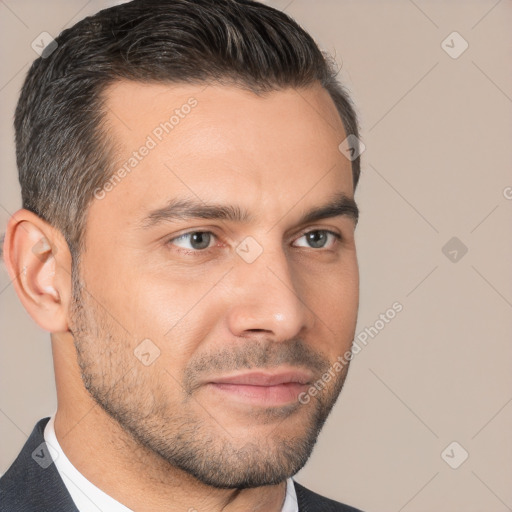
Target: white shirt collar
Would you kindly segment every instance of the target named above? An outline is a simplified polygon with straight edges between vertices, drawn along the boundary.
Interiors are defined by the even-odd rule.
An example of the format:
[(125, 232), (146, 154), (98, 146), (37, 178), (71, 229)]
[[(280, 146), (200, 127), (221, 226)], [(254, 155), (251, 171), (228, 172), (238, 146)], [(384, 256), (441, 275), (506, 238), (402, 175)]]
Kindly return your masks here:
[(288, 478), (287, 481), (286, 494), (285, 501), (282, 508), (281, 512), (299, 512), (297, 497), (295, 487), (292, 478)]
[[(53, 414), (47, 424), (44, 431), (44, 438), (56, 467), (64, 483), (76, 506), (80, 512), (133, 512), (133, 511), (111, 497), (89, 481), (74, 467), (64, 453), (55, 435), (54, 422), (55, 413)], [(298, 506), (296, 493), (292, 478), (287, 479), (286, 497), (281, 512), (298, 512)]]

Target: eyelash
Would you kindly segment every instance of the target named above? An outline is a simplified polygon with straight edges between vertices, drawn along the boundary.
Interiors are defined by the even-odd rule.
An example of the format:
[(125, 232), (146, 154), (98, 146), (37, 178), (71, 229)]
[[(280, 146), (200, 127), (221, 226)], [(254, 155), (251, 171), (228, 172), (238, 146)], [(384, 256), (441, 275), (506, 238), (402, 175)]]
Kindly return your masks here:
[[(215, 246), (202, 249), (195, 249), (190, 250), (177, 247), (178, 252), (189, 255), (199, 256), (201, 255), (208, 254)], [(310, 233), (321, 232), (333, 235), (335, 237), (336, 243), (340, 242), (342, 240), (342, 236), (334, 231), (326, 229), (314, 229), (303, 232), (297, 239), (299, 239)], [(215, 238), (217, 238), (217, 235), (211, 231), (203, 230), (193, 230), (195, 231), (190, 231), (168, 240), (165, 244), (171, 245), (175, 241), (186, 237), (196, 233), (206, 233), (211, 234)], [(319, 251), (321, 250), (325, 250), (323, 247), (319, 248), (309, 247), (311, 249)]]

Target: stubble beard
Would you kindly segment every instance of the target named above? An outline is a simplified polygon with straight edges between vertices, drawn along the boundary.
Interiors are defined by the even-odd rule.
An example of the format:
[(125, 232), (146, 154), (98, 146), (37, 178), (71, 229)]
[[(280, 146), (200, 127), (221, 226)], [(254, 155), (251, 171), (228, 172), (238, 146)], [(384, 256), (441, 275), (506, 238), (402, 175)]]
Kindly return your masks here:
[[(204, 484), (215, 488), (238, 489), (278, 484), (297, 473), (305, 464), (311, 454), (320, 432), (342, 389), (348, 369), (348, 364), (327, 387), (314, 396), (306, 406), (298, 402), (283, 408), (260, 409), (248, 418), (247, 436), (242, 439), (230, 433), (230, 425), (223, 425), (215, 420), (215, 411), (209, 411), (207, 403), (200, 402), (193, 387), (198, 368), (204, 369), (204, 357), (187, 365), (180, 383), (165, 370), (143, 366), (135, 357), (129, 341), (130, 336), (91, 298), (76, 274), (73, 279), (73, 299), (70, 314), (75, 346), (83, 384), (93, 399), (134, 441), (162, 459), (172, 469), (177, 468), (191, 475)], [(241, 365), (270, 366), (286, 362), (315, 368), (315, 374), (319, 375), (328, 369), (328, 361), (298, 339), (289, 344), (254, 344), (241, 346), (240, 351), (230, 355), (230, 369)], [(251, 435), (251, 424), (256, 419), (261, 423), (274, 423), (275, 427), (266, 436)], [(182, 400), (171, 403), (169, 399), (169, 382), (182, 394)], [(287, 421), (300, 425), (300, 432), (293, 435), (286, 434)], [(226, 360), (225, 354), (215, 354), (209, 360), (212, 368)]]

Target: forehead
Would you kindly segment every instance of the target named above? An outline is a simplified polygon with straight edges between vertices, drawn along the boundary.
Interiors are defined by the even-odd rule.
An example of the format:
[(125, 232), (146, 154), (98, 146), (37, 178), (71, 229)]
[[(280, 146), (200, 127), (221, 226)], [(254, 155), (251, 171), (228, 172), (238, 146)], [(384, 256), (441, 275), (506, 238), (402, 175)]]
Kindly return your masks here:
[(319, 84), (303, 89), (286, 89), (258, 95), (234, 86), (208, 85), (145, 84), (121, 80), (106, 89), (106, 127), (116, 146), (114, 172), (103, 201), (93, 201), (92, 209), (123, 211), (124, 218), (136, 220), (149, 210), (176, 197), (187, 196), (206, 201), (236, 202), (277, 215), (306, 194), (314, 201), (337, 192), (353, 196), (351, 164), (337, 149), (346, 136), (340, 118), (329, 95)]

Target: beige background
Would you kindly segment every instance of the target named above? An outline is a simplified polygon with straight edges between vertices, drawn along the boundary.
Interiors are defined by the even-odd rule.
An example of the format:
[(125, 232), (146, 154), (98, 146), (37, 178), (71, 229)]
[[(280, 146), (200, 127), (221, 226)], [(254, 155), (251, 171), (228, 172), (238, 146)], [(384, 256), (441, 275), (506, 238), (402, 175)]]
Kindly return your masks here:
[[(361, 274), (361, 302), (358, 333), (371, 326), (397, 300), (404, 308), (354, 359), (349, 379), (307, 466), (297, 475), (297, 480), (323, 494), (371, 512), (476, 511), (494, 512), (512, 510), (512, 287), (512, 199), (512, 138), (512, 1), (358, 0), (278, 0), (266, 2), (287, 12), (308, 29), (324, 49), (336, 53), (342, 79), (351, 91), (361, 116), (364, 145), (362, 180), (356, 195), (362, 214), (357, 232)], [(34, 325), (22, 307), (2, 265), (0, 287), (1, 314), (0, 403), (1, 452), (0, 474), (8, 468), (38, 419), (53, 413), (56, 404), (49, 336)], [(57, 36), (61, 29), (113, 2), (94, 0), (1, 0), (0, 5), (1, 66), (0, 95), (2, 114), (0, 121), (2, 165), (0, 203), (0, 228), (4, 231), (8, 216), (20, 206), (13, 143), (12, 114), (21, 84), (30, 63), (36, 56), (30, 44), (43, 30)], [(456, 30), (470, 46), (455, 60), (444, 50), (441, 42)], [(441, 250), (453, 236), (468, 248), (468, 253), (453, 263)], [(452, 469), (440, 455), (453, 440), (460, 444), (446, 458), (454, 465), (465, 449), (470, 457), (457, 469)], [(463, 41), (452, 35), (443, 46), (452, 53), (461, 49)]]

